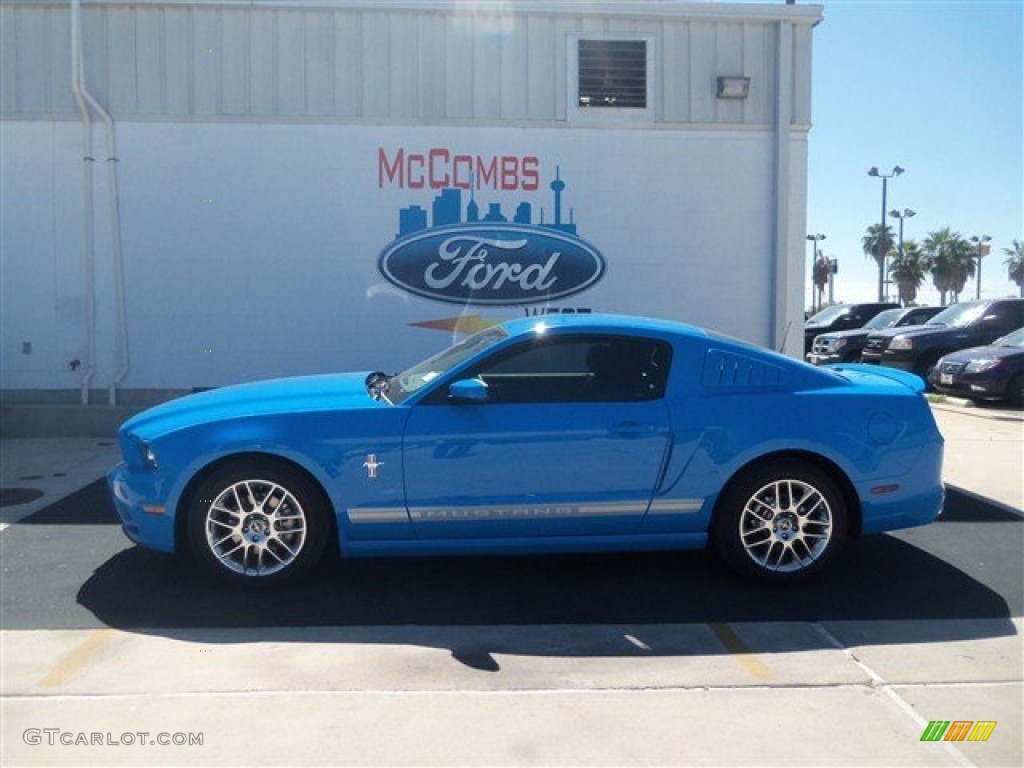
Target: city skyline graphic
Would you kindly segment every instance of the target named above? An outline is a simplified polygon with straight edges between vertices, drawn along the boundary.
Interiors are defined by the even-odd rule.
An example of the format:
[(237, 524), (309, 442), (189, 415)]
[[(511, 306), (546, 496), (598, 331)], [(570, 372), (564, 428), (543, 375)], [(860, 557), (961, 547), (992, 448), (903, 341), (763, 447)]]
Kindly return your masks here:
[(533, 204), (525, 199), (517, 204), (510, 220), (498, 202), (490, 202), (482, 216), (471, 180), (470, 187), (470, 198), (463, 211), (463, 189), (456, 187), (445, 187), (432, 201), (428, 217), (428, 210), (420, 205), (413, 204), (399, 209), (399, 227), (396, 240), (431, 229), (456, 225), (495, 224), (514, 224), (552, 230), (578, 237), (573, 208), (568, 208), (568, 220), (563, 219), (562, 196), (567, 186), (560, 176), (560, 167), (556, 166), (555, 179), (548, 185), (553, 193), (554, 220), (550, 222), (545, 222), (545, 209), (540, 207), (538, 223), (533, 222)]

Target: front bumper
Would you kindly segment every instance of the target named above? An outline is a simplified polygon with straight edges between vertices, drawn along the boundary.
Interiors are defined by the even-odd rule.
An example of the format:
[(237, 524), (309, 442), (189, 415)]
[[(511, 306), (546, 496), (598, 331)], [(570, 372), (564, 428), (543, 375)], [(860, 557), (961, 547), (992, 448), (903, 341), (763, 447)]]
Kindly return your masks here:
[(971, 373), (960, 372), (951, 374), (943, 374), (936, 367), (929, 376), (929, 381), (936, 390), (945, 394), (967, 398), (988, 399), (1001, 399), (1007, 396), (1009, 377), (1004, 375), (995, 375), (991, 372)]
[(821, 354), (809, 353), (806, 357), (807, 362), (817, 366), (838, 363), (842, 362), (840, 354)]
[(175, 551), (174, 520), (173, 510), (168, 509), (161, 490), (163, 484), (159, 475), (150, 471), (134, 471), (122, 462), (113, 468), (106, 478), (115, 508), (121, 520), (123, 533), (132, 541), (148, 548), (170, 553)]

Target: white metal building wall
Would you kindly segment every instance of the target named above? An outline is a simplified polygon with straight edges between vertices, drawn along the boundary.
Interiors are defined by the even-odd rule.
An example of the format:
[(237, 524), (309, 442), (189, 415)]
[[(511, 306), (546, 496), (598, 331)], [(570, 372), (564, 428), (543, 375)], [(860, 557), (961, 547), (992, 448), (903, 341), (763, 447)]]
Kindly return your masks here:
[[(810, 121), (810, 61), (812, 26), (821, 16), (817, 6), (782, 7), (664, 2), (392, 3), (175, 2), (171, 0), (83, 3), (85, 74), (91, 92), (120, 119), (329, 119), (408, 122), (565, 121), (567, 104), (566, 35), (639, 35), (654, 38), (656, 123), (769, 127), (774, 121), (777, 19), (794, 22), (793, 125), (806, 127)], [(3, 81), (0, 105), (5, 117), (76, 117), (68, 82), (70, 25), (67, 2), (5, 2), (0, 9)], [(714, 78), (725, 73), (751, 76), (750, 97), (739, 102), (716, 99)]]
[[(759, 342), (799, 352), (802, 293), (812, 26), (821, 18), (820, 6), (701, 4), (666, 2), (205, 2), (83, 2), (85, 81), (117, 123), (130, 368), (120, 387), (142, 389), (218, 385), (258, 377), (378, 365), (399, 366), (444, 344), (443, 336), (408, 325), (459, 311), (380, 286), (375, 259), (395, 233), (400, 208), (429, 205), (434, 193), (378, 184), (378, 152), (422, 152), (435, 146), (478, 155), (537, 156), (543, 180), (529, 200), (538, 211), (551, 204), (549, 185), (560, 169), (582, 233), (607, 255), (610, 276), (570, 305), (686, 319)], [(0, 390), (70, 390), (83, 386), (89, 272), (83, 246), (83, 154), (95, 160), (95, 389), (110, 386), (119, 371), (117, 304), (104, 172), (104, 129), (96, 125), (92, 147), (84, 149), (72, 96), (69, 3), (0, 0), (3, 307)], [(568, 58), (571, 36), (644, 37), (654, 57), (651, 120), (625, 123), (572, 114)], [(751, 96), (741, 102), (715, 99), (717, 75), (749, 75)], [(510, 208), (523, 197), (491, 189), (479, 199)]]

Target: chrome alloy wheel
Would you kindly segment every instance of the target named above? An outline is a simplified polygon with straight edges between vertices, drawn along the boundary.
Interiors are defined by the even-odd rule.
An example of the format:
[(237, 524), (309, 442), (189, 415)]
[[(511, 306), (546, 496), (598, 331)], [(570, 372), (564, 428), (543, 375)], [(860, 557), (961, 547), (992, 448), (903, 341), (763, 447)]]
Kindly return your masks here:
[(207, 546), (218, 561), (229, 570), (247, 576), (265, 576), (278, 572), (293, 563), (299, 555), (306, 541), (307, 521), (303, 508), (294, 495), (281, 485), (268, 480), (248, 479), (231, 484), (212, 501), (207, 511), (205, 529)]
[(744, 551), (757, 565), (769, 571), (784, 573), (798, 572), (812, 565), (826, 552), (833, 534), (833, 513), (824, 495), (812, 485), (796, 479), (782, 479), (770, 483), (757, 490), (744, 505), (739, 521), (739, 531)]

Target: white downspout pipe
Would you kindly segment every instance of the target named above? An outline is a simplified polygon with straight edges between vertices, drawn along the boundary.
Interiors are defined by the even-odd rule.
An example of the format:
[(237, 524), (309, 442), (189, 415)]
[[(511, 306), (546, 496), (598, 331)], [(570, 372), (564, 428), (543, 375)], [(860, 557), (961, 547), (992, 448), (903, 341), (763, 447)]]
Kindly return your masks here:
[[(94, 98), (85, 85), (83, 76), (80, 11), (80, 0), (72, 0), (72, 21), (79, 60), (78, 66), (76, 100), (88, 121), (88, 107), (95, 112), (105, 124), (107, 135), (108, 204), (109, 210), (115, 290), (115, 305), (117, 316), (117, 336), (120, 361), (120, 367), (108, 387), (108, 403), (116, 406), (116, 387), (123, 381), (129, 370), (129, 353), (126, 322), (123, 253), (121, 239), (121, 227), (117, 165), (119, 158), (117, 153), (115, 128), (113, 118)], [(92, 305), (93, 327), (95, 323), (95, 280), (93, 276), (91, 299)], [(90, 188), (90, 228), (92, 197)], [(95, 356), (95, 342), (93, 341), (93, 357)]]
[(84, 96), (83, 63), (81, 44), (80, 5), (79, 0), (71, 0), (71, 36), (72, 90), (77, 107), (82, 119), (83, 135), (83, 245), (85, 268), (85, 320), (86, 348), (80, 398), (81, 405), (88, 405), (90, 388), (95, 371), (96, 346), (95, 341), (96, 311), (95, 288), (95, 260), (93, 188), (92, 122)]
[[(789, 290), (790, 245), (791, 149), (791, 134), (793, 87), (793, 24), (788, 21), (779, 21), (777, 32), (776, 98), (775, 113), (775, 226), (773, 270), (772, 346), (786, 355), (785, 346), (789, 338), (790, 313)], [(796, 335), (802, 339), (802, 332)]]
[(121, 239), (121, 224), (117, 167), (119, 160), (117, 152), (114, 122), (110, 114), (96, 103), (86, 90), (86, 98), (107, 126), (108, 206), (109, 211), (115, 288), (116, 328), (120, 365), (118, 370), (108, 387), (108, 402), (110, 406), (116, 405), (116, 388), (123, 380), (129, 371), (129, 353), (126, 322), (124, 273), (123, 253)]

